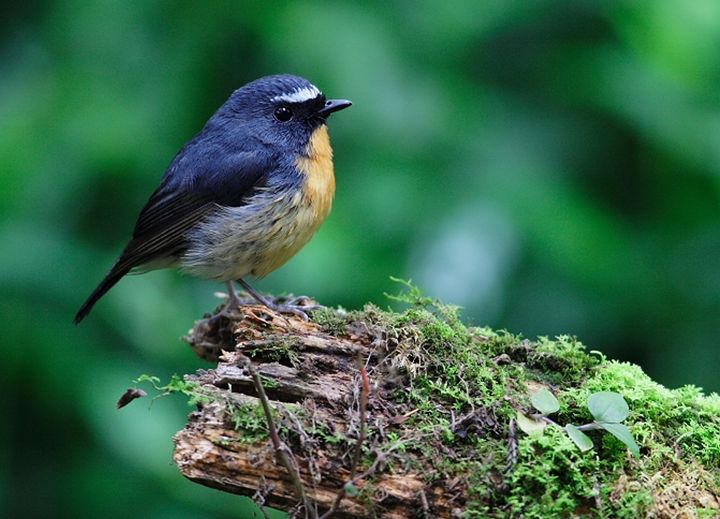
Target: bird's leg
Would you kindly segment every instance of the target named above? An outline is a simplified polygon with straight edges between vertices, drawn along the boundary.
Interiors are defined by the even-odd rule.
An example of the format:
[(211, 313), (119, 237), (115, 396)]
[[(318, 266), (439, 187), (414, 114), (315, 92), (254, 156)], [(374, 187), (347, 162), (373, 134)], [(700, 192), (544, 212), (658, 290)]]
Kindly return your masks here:
[(312, 305), (304, 306), (297, 304), (307, 297), (298, 297), (285, 304), (277, 304), (257, 292), (246, 282), (242, 279), (237, 279), (237, 283), (242, 286), (245, 291), (255, 300), (272, 310), (281, 313), (288, 313), (300, 316), (303, 320), (308, 321), (308, 317), (305, 311), (320, 308), (322, 307), (319, 305)]
[(231, 310), (235, 308), (240, 306), (241, 301), (237, 294), (231, 281), (226, 281), (225, 284), (228, 292), (228, 296), (226, 304), (224, 310), (226, 311)]
[(242, 302), (234, 288), (231, 281), (226, 281), (225, 283), (227, 290), (227, 299), (224, 305), (216, 314), (209, 318), (209, 322), (214, 322), (223, 317), (231, 317), (232, 311), (239, 307), (242, 303)]

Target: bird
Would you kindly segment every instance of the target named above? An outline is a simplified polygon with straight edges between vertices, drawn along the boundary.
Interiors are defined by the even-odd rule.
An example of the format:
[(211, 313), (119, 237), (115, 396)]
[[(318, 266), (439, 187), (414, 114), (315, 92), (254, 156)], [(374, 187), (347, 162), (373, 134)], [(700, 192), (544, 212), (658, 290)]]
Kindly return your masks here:
[(131, 238), (110, 270), (77, 311), (73, 321), (78, 325), (102, 297), (126, 275), (162, 268), (178, 268), (181, 272), (201, 278), (225, 282), (229, 295), (222, 311), (229, 311), (241, 303), (231, 282), (236, 281), (254, 300), (278, 312), (296, 314), (307, 320), (306, 307), (294, 303), (278, 304), (255, 291), (244, 278), (262, 278), (288, 261), (307, 243), (330, 212), (335, 190), (333, 155), (326, 122), (329, 116), (352, 105), (348, 99), (329, 99), (307, 79), (294, 75), (283, 74), (261, 77), (235, 90), (192, 139), (184, 145), (169, 164), (159, 184), (139, 213)]

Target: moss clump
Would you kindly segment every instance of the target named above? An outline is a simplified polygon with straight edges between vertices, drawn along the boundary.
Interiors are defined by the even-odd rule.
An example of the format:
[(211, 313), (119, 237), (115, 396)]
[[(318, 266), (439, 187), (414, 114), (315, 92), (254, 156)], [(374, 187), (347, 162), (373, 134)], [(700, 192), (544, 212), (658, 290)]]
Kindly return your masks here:
[[(409, 306), (401, 313), (385, 312), (369, 305), (362, 312), (321, 314), (324, 328), (335, 335), (357, 334), (362, 324), (374, 338), (383, 337), (388, 346), (386, 354), (395, 378), (384, 396), (410, 417), (391, 432), (391, 440), (406, 440), (403, 453), (415, 455), (428, 483), (442, 484), (460, 479), (468, 483), (467, 500), (464, 504), (464, 517), (637, 517), (718, 516), (720, 509), (720, 396), (704, 396), (699, 389), (690, 386), (671, 391), (652, 381), (638, 366), (608, 360), (596, 352), (589, 353), (575, 337), (565, 336), (530, 341), (503, 331), (466, 327), (459, 318), (457, 309), (423, 298), (412, 286), (407, 294), (396, 298)], [(639, 460), (632, 457), (622, 443), (602, 430), (589, 433), (595, 448), (583, 454), (562, 431), (550, 426), (541, 437), (529, 437), (520, 432), (513, 439), (508, 427), (517, 410), (527, 410), (531, 388), (549, 387), (562, 404), (557, 417), (559, 423), (586, 423), (593, 420), (586, 406), (589, 395), (603, 390), (621, 393), (631, 407), (626, 422), (642, 450)], [(517, 442), (516, 460), (509, 453), (509, 443)], [(440, 439), (441, 444), (420, 441), (428, 435)]]
[(234, 430), (238, 433), (233, 440), (243, 443), (252, 443), (265, 440), (268, 436), (268, 428), (264, 412), (261, 405), (253, 403), (239, 403), (232, 405), (226, 406), (228, 417), (233, 426)]
[[(249, 357), (254, 360), (258, 359), (274, 361), (290, 366), (296, 367), (299, 365), (298, 354), (295, 345), (282, 341), (274, 341), (269, 343), (256, 346), (249, 353)], [(267, 383), (272, 384), (275, 382), (271, 380)]]

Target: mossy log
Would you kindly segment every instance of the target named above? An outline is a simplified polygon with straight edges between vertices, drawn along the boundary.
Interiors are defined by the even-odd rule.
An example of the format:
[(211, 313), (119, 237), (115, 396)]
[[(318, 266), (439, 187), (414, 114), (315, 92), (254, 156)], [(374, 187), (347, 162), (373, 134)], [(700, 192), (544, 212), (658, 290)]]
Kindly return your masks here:
[[(175, 436), (174, 462), (189, 480), (225, 491), (254, 497), (257, 503), (289, 511), (292, 517), (320, 517), (332, 508), (332, 517), (655, 517), (720, 517), (720, 398), (689, 386), (673, 391), (652, 382), (637, 366), (607, 360), (570, 337), (529, 341), (505, 332), (463, 326), (454, 309), (411, 296), (408, 309), (400, 313), (385, 312), (371, 305), (354, 313), (327, 309), (313, 312), (309, 323), (293, 316), (281, 316), (257, 305), (244, 305), (236, 315), (197, 322), (186, 339), (201, 357), (217, 362), (217, 367), (186, 376), (184, 389), (198, 405), (185, 428)], [(530, 413), (530, 395), (544, 386), (559, 398), (561, 409), (552, 419), (560, 424), (592, 422), (586, 403), (591, 392), (616, 390), (631, 406), (626, 422), (641, 448), (639, 458), (633, 457), (622, 443), (607, 433), (592, 431), (593, 450), (580, 452), (560, 427), (547, 427), (541, 435), (528, 436), (515, 428), (517, 413)], [(307, 498), (303, 507), (288, 469), (278, 459), (246, 360), (250, 358), (274, 407), (273, 414), (284, 449), (288, 449)], [(361, 365), (365, 368), (370, 385), (366, 413), (362, 411)], [(366, 436), (359, 442), (363, 418)]]

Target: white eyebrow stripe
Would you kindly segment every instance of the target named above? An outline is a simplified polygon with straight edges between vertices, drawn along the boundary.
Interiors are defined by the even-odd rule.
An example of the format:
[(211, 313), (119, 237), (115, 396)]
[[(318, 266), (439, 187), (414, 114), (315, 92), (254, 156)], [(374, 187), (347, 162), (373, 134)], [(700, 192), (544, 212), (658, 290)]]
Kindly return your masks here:
[(282, 101), (290, 103), (301, 103), (318, 97), (321, 93), (316, 87), (311, 85), (312, 86), (299, 88), (292, 92), (273, 97), (271, 101)]

